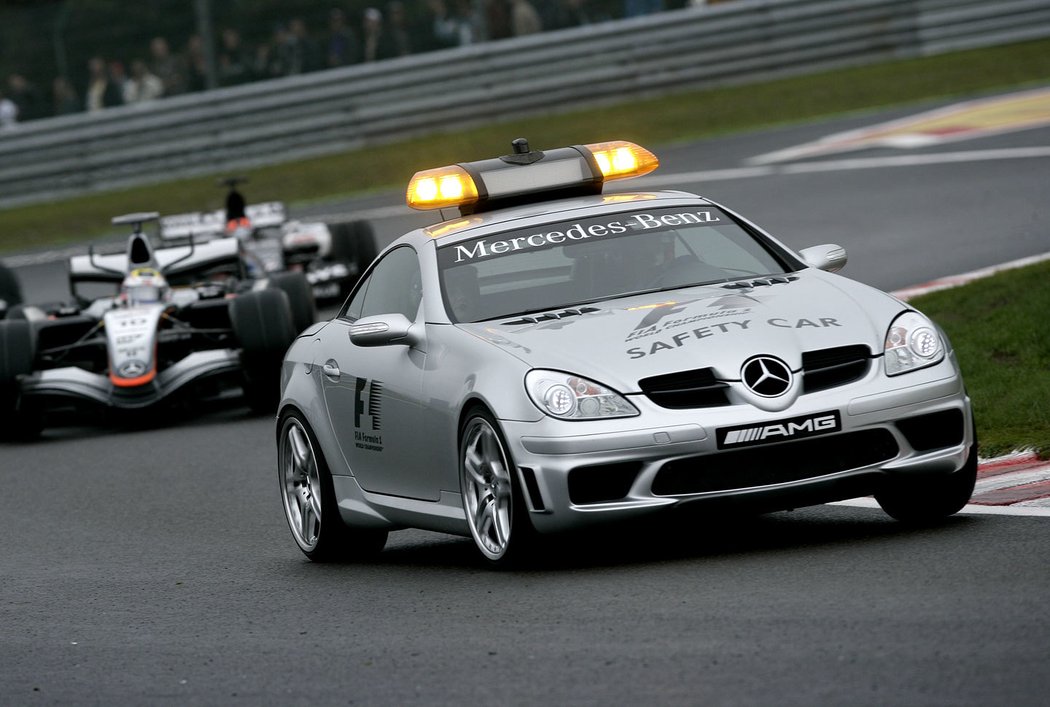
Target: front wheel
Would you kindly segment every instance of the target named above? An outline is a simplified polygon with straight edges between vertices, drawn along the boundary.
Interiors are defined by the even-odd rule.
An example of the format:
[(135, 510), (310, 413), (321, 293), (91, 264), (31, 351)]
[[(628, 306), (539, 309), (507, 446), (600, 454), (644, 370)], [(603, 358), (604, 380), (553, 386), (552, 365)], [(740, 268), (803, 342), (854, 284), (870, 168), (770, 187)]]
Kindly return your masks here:
[(260, 413), (274, 413), (278, 402), (281, 364), (286, 351), (296, 337), (288, 296), (280, 289), (266, 289), (245, 293), (229, 301), (229, 315), (233, 330), (241, 347), (241, 359), (243, 370), (243, 386), (246, 400), (254, 411)]
[(975, 435), (967, 460), (963, 467), (953, 473), (944, 475), (924, 475), (913, 478), (895, 478), (875, 495), (876, 500), (885, 512), (896, 520), (912, 524), (922, 524), (938, 521), (961, 510), (969, 500), (975, 487), (978, 463), (978, 447)]
[(339, 512), (330, 471), (311, 431), (298, 413), (291, 412), (282, 417), (278, 427), (278, 474), (285, 517), (295, 542), (307, 557), (316, 562), (362, 558), (376, 554), (382, 550), (387, 538), (387, 531), (351, 528), (344, 523)]
[(515, 476), (516, 470), (506, 450), (506, 445), (496, 422), (488, 413), (479, 409), (470, 414), (463, 425), (460, 444), (460, 475), (463, 506), (470, 532), (477, 548), (490, 563), (498, 567), (510, 566), (526, 556), (534, 540), (534, 531), (528, 517)]

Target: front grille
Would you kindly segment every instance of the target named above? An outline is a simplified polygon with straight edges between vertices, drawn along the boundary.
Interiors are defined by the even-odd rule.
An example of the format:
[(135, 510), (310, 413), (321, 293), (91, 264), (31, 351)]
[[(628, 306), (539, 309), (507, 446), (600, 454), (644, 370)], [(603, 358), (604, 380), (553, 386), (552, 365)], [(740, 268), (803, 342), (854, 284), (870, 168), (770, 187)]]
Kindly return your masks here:
[(867, 373), (871, 358), (870, 349), (864, 345), (852, 345), (807, 352), (803, 353), (802, 359), (803, 375), (803, 394), (810, 393), (842, 385), (860, 379)]
[(727, 383), (717, 380), (711, 367), (687, 371), (679, 372), (646, 378), (639, 381), (639, 387), (652, 402), (662, 407), (672, 409), (682, 409), (723, 406), (730, 404), (726, 392), (729, 387)]
[(759, 487), (811, 478), (872, 465), (892, 459), (899, 453), (898, 445), (889, 430), (876, 429), (809, 439), (671, 461), (663, 465), (654, 479), (652, 491), (655, 495), (667, 496)]
[[(639, 381), (640, 390), (654, 403), (667, 409), (687, 409), (724, 406), (730, 404), (728, 396), (729, 383), (718, 379), (710, 367), (649, 377)], [(852, 345), (806, 352), (802, 355), (802, 393), (810, 393), (842, 385), (860, 379), (867, 373), (871, 360), (871, 351), (866, 345)]]

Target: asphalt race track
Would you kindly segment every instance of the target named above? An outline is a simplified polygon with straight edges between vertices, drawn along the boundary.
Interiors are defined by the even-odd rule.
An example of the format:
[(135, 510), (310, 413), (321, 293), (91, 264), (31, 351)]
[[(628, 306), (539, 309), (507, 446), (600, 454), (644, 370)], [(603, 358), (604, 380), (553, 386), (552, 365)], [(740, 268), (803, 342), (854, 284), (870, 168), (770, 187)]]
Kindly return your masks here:
[[(319, 566), (304, 560), (285, 526), (278, 497), (273, 421), (231, 405), (179, 412), (167, 424), (72, 426), (50, 429), (37, 444), (0, 444), (0, 704), (498, 704), (1043, 705), (1050, 690), (1050, 518), (960, 514), (935, 527), (907, 528), (870, 507), (824, 506), (752, 518), (641, 526), (560, 540), (529, 570), (502, 574), (485, 569), (468, 539), (413, 531), (394, 533), (380, 559), (363, 565)], [(842, 154), (806, 160), (828, 163), (828, 170), (755, 172), (750, 158), (909, 112), (896, 111), (670, 147), (650, 186), (697, 191), (736, 209), (796, 248), (837, 241), (851, 254), (845, 274), (888, 290), (1050, 250), (1050, 158), (987, 158), (989, 151), (1050, 146), (1050, 129), (1040, 128), (907, 151), (912, 156), (986, 151), (982, 159), (834, 169)], [(313, 207), (312, 213), (354, 212), (372, 217), (384, 242), (431, 217), (409, 213), (387, 194), (352, 202)], [(39, 255), (13, 260), (31, 300), (63, 298), (63, 263)], [(848, 155), (852, 160), (901, 154), (885, 147)], [(688, 175), (671, 185), (661, 175)]]

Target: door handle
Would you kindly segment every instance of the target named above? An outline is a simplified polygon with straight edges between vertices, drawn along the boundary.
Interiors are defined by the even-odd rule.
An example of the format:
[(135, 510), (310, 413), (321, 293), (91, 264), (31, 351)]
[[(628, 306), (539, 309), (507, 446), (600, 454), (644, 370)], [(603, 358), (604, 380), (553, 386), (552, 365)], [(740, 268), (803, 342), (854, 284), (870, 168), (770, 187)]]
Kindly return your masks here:
[(322, 366), (322, 371), (325, 376), (334, 379), (338, 379), (340, 376), (340, 370), (337, 364), (334, 360), (327, 360)]

